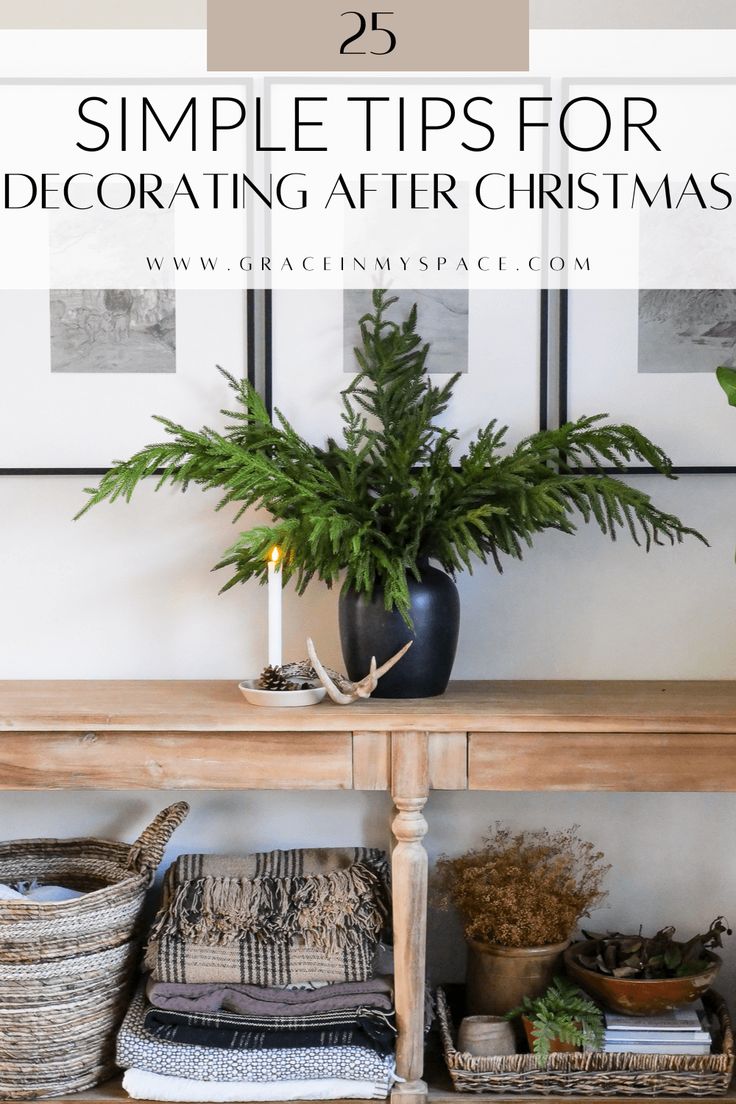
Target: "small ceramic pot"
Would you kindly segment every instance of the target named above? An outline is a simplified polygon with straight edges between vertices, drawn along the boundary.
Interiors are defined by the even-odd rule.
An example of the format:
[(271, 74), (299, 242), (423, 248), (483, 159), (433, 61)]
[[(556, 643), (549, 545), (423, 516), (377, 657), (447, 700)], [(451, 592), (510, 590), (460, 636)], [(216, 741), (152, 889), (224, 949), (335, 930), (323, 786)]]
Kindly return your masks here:
[(521, 948), (510, 948), (468, 939), (467, 980), (466, 1000), (468, 1014), (503, 1015), (519, 1005), (525, 996), (540, 997), (550, 985), (555, 975), (562, 973), (562, 955), (569, 942), (537, 947)]
[(458, 1050), (476, 1056), (500, 1056), (516, 1054), (516, 1047), (512, 1025), (502, 1016), (493, 1016), (477, 1015), (465, 1017), (461, 1022), (458, 1034)]

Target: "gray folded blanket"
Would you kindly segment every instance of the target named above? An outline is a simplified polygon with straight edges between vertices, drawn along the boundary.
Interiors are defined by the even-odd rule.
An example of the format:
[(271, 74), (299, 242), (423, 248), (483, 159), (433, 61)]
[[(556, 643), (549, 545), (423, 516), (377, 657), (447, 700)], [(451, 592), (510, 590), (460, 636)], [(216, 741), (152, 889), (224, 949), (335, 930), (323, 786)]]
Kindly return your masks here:
[(341, 1010), (351, 1010), (361, 1006), (374, 1008), (388, 1012), (393, 1008), (393, 987), (391, 977), (377, 977), (366, 981), (337, 983), (308, 989), (270, 988), (246, 984), (186, 983), (173, 983), (148, 980), (147, 997), (151, 1004), (161, 1009), (193, 1013), (211, 1013), (226, 1012), (257, 1016), (291, 1016)]

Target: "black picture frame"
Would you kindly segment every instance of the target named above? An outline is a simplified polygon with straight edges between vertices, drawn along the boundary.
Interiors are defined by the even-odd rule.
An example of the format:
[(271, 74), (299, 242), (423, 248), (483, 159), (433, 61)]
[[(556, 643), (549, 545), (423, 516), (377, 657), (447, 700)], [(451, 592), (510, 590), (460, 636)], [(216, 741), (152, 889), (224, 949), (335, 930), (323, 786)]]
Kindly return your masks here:
[[(111, 86), (181, 86), (204, 89), (208, 86), (230, 83), (242, 85), (247, 99), (251, 101), (253, 94), (253, 80), (249, 77), (229, 78), (216, 74), (206, 77), (179, 78), (171, 77), (101, 77), (97, 79), (89, 77), (62, 77), (45, 80), (33, 77), (24, 78), (18, 77), (0, 78), (0, 86), (31, 86), (49, 84), (55, 85), (89, 87), (95, 89)], [(264, 327), (263, 323), (264, 293), (252, 287), (247, 287), (242, 291), (245, 315), (245, 364), (247, 380), (256, 388), (262, 387)], [(79, 466), (47, 465), (43, 466), (15, 465), (11, 466), (0, 466), (0, 476), (101, 476), (110, 470), (109, 466)], [(247, 232), (250, 237), (254, 215), (249, 211), (247, 218)], [(203, 411), (203, 420), (208, 413)]]
[[(538, 415), (535, 429), (546, 430), (550, 425), (550, 401), (553, 376), (550, 363), (551, 297), (547, 288), (540, 285), (536, 292), (540, 297), (539, 326)], [(263, 386), (259, 389), (270, 416), (273, 416), (274, 400), (273, 334), (279, 291), (269, 287), (264, 293), (264, 371)], [(482, 77), (470, 76), (443, 77), (439, 86), (433, 81), (433, 88), (487, 84), (491, 87), (518, 85), (538, 87), (545, 96), (550, 95), (551, 83), (550, 78), (528, 75)], [(265, 100), (269, 100), (273, 90), (292, 85), (311, 87), (336, 85), (342, 88), (349, 84), (361, 85), (366, 83), (365, 75), (332, 76), (280, 75), (266, 77), (264, 82)], [(423, 76), (385, 76), (376, 74), (371, 77), (370, 86), (403, 85), (409, 86), (427, 82)], [(545, 259), (549, 253), (547, 215), (543, 212), (540, 251)], [(549, 138), (546, 130), (543, 137), (544, 165), (549, 162)], [(265, 242), (266, 252), (270, 254), (274, 248), (268, 225)], [(271, 168), (270, 155), (266, 159), (267, 166)], [(395, 288), (396, 293), (401, 293), (402, 288)]]
[[(566, 288), (559, 290), (557, 367), (558, 371), (557, 406), (560, 425), (569, 421), (571, 416), (570, 401), (570, 296), (577, 293)], [(585, 78), (564, 78), (562, 82), (562, 102), (568, 102), (578, 85), (597, 88), (613, 87), (618, 88), (630, 88), (633, 84), (656, 87), (682, 86), (682, 79), (673, 77), (644, 77), (640, 79), (608, 76)], [(679, 464), (675, 462), (671, 471), (677, 475), (736, 475), (736, 465), (708, 464)], [(639, 465), (622, 468), (579, 469), (585, 471), (601, 470), (607, 474), (644, 475), (655, 475), (662, 474), (650, 466)], [(694, 84), (708, 86), (735, 85), (735, 78), (697, 76), (691, 79)], [(564, 156), (564, 171), (570, 170), (570, 149), (566, 146)], [(656, 442), (656, 430), (651, 435)], [(587, 414), (598, 413), (590, 409)]]
[[(249, 289), (245, 292), (246, 306), (246, 341), (247, 379), (253, 387), (258, 387), (258, 357), (257, 353), (258, 311), (259, 301), (257, 293), (254, 289)], [(0, 467), (0, 476), (90, 476), (99, 477), (104, 475), (111, 469), (108, 467), (56, 467)]]
[[(560, 425), (567, 422), (571, 419), (570, 402), (570, 296), (576, 294), (568, 289), (564, 289), (559, 292), (558, 344), (558, 368), (559, 374), (558, 407)], [(673, 464), (672, 472), (678, 475), (736, 475), (736, 465), (701, 465)], [(599, 469), (608, 474), (647, 475), (661, 474), (654, 467), (642, 465), (630, 466), (623, 468), (607, 468)], [(599, 470), (587, 467), (581, 470), (590, 471)], [(597, 413), (597, 411), (588, 411), (585, 413)]]

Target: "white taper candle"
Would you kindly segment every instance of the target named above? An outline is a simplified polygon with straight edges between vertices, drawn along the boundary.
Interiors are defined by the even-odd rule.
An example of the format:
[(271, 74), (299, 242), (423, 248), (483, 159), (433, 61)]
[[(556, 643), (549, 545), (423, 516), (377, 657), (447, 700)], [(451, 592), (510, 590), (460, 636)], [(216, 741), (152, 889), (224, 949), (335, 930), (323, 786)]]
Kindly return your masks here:
[(282, 558), (280, 549), (276, 545), (271, 551), (268, 564), (268, 662), (270, 666), (282, 666), (282, 577), (281, 564)]

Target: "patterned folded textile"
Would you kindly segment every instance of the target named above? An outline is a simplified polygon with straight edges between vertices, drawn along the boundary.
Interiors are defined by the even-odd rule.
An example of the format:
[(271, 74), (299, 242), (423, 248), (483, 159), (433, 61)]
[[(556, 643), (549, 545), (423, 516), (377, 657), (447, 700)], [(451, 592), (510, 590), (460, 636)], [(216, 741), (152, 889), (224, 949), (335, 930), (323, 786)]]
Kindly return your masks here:
[(156, 980), (171, 982), (237, 982), (264, 986), (285, 985), (313, 981), (361, 981), (371, 976), (377, 944), (388, 918), (388, 867), (385, 853), (377, 849), (355, 848), (350, 849), (277, 851), (242, 857), (207, 855), (182, 855), (167, 871), (162, 904), (151, 931), (145, 961)]
[(379, 976), (365, 981), (337, 983), (312, 989), (269, 988), (252, 985), (203, 983), (195, 984), (162, 982), (151, 979), (148, 984), (147, 997), (152, 1005), (167, 1010), (196, 1013), (230, 1012), (247, 1016), (298, 1016), (364, 1007), (390, 1012), (393, 1007), (393, 985), (391, 977)]
[(157, 1074), (133, 1068), (126, 1071), (123, 1078), (123, 1087), (130, 1097), (142, 1100), (202, 1103), (265, 1101), (367, 1099), (386, 1099), (391, 1087), (383, 1081), (362, 1081), (331, 1078), (327, 1079), (294, 1080), (285, 1083), (267, 1082), (228, 1082), (204, 1081)]
[(370, 946), (343, 951), (333, 955), (307, 947), (298, 941), (288, 944), (269, 945), (254, 937), (248, 937), (239, 943), (226, 946), (199, 946), (164, 938), (148, 947), (146, 965), (157, 979), (172, 981), (239, 981), (267, 986), (292, 984), (309, 980), (339, 982), (369, 977), (373, 968), (373, 956)]
[(116, 1061), (122, 1069), (130, 1068), (196, 1080), (265, 1082), (333, 1078), (370, 1082), (390, 1086), (394, 1076), (394, 1061), (392, 1056), (382, 1055), (371, 1049), (355, 1046), (287, 1048), (268, 1050), (228, 1050), (207, 1046), (185, 1044), (158, 1039), (146, 1031), (144, 1024), (147, 1007), (142, 986), (134, 997), (118, 1035)]
[(307, 1047), (358, 1046), (369, 1047), (384, 1054), (392, 1053), (396, 1035), (393, 1014), (369, 1009), (346, 1010), (303, 1016), (275, 1017), (256, 1017), (225, 1013), (188, 1013), (161, 1009), (149, 1006), (145, 1014), (144, 1029), (157, 1038), (187, 1044), (244, 1050)]

